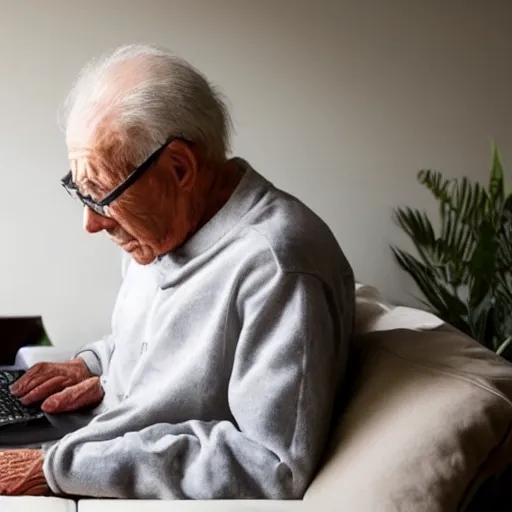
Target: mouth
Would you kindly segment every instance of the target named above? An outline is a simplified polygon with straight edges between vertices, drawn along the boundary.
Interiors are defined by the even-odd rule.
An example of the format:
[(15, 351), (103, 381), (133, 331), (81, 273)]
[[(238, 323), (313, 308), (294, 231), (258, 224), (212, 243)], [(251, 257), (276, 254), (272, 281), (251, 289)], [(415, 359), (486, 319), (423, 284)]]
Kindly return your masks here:
[(139, 242), (118, 226), (113, 229), (107, 230), (111, 240), (113, 242), (127, 252), (131, 252), (139, 246)]
[(138, 245), (138, 243), (136, 240), (132, 239), (126, 241), (121, 239), (121, 240), (111, 237), (111, 241), (123, 249), (124, 251), (129, 252), (133, 251)]

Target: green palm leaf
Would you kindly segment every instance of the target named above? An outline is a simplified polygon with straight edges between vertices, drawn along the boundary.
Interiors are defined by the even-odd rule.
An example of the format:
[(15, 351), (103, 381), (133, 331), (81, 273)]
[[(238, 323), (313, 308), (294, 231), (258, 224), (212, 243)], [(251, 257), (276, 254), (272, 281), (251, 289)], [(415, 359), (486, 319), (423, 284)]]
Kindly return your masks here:
[(512, 336), (512, 194), (506, 195), (505, 190), (511, 190), (505, 181), (503, 168), (497, 146), (492, 144), (492, 162), (488, 189), (465, 178), (457, 180), (444, 178), (440, 172), (431, 170), (418, 171), (417, 180), (428, 189), (439, 203), (440, 215), (439, 230), (435, 229), (425, 212), (407, 207), (397, 208), (394, 212), (394, 222), (406, 233), (413, 243), (417, 253), (417, 258), (396, 247), (392, 247), (393, 254), (400, 267), (412, 277), (431, 309), (442, 318), (488, 346), (504, 350), (503, 340)]
[(438, 199), (442, 204), (448, 202), (449, 204), (451, 197), (450, 191), (452, 184), (452, 180), (445, 180), (440, 172), (429, 170), (422, 170), (418, 172), (417, 178), (421, 184), (425, 185), (432, 193), (436, 199)]
[(431, 268), (419, 261), (409, 254), (393, 246), (392, 251), (397, 262), (414, 280), (429, 303), (434, 313), (449, 322), (467, 328), (467, 323), (463, 318), (467, 311), (465, 304), (456, 296), (453, 295), (440, 280), (436, 278)]
[(504, 193), (504, 173), (499, 152), (495, 143), (492, 143), (492, 164), (489, 187), (489, 196), (491, 203), (494, 207), (493, 211), (498, 211), (502, 206), (505, 200)]

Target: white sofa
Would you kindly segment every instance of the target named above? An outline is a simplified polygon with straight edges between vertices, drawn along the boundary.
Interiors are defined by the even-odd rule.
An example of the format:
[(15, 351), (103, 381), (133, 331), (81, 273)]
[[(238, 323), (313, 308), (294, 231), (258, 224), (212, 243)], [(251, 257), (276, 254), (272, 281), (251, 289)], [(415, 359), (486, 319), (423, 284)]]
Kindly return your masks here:
[[(349, 367), (350, 375), (346, 385), (347, 399), (325, 461), (302, 501), (271, 501), (140, 501), (85, 499), (76, 501), (58, 498), (0, 497), (0, 512), (36, 511), (41, 512), (143, 512), (290, 511), (346, 510), (352, 512), (438, 512), (464, 511), (483, 480), (498, 473), (512, 461), (512, 365), (432, 316), (414, 309), (394, 307), (384, 303), (375, 289), (359, 285), (357, 293), (357, 331)], [(40, 360), (65, 359), (68, 355), (51, 347), (20, 350), (18, 363), (28, 366)]]

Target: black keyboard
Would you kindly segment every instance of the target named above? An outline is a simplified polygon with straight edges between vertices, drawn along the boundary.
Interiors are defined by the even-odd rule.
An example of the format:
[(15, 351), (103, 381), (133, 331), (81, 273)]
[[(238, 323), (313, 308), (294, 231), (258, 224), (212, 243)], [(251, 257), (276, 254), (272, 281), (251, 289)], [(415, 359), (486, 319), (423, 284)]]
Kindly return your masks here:
[(24, 370), (0, 370), (0, 427), (17, 424), (23, 424), (44, 418), (44, 414), (38, 406), (25, 406), (15, 397), (9, 392), (9, 386), (24, 374)]

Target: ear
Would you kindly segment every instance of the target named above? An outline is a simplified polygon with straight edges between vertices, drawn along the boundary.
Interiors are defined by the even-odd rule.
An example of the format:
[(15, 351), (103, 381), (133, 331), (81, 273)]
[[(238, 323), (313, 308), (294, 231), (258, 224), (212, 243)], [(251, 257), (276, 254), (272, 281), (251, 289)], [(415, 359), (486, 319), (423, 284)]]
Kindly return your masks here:
[(193, 150), (186, 142), (180, 141), (174, 141), (167, 147), (166, 152), (172, 161), (172, 165), (176, 178), (176, 180), (182, 190), (188, 192), (194, 187), (197, 179), (199, 168), (199, 163), (198, 158)]

